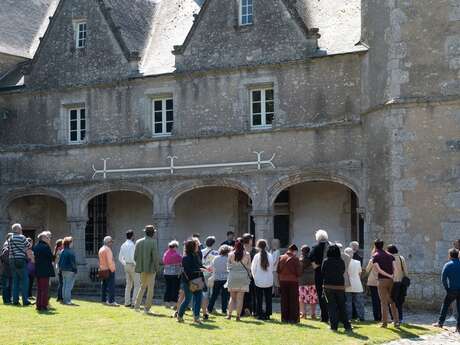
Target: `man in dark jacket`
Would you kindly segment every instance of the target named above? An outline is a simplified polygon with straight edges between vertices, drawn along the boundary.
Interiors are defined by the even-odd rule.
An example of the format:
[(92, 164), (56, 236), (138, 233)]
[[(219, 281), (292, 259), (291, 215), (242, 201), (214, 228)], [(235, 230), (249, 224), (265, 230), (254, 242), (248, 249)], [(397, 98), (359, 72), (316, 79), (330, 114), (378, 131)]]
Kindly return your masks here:
[[(446, 318), (447, 312), (452, 302), (456, 301), (457, 310), (460, 310), (460, 269), (459, 250), (455, 248), (449, 249), (449, 255), (450, 261), (444, 265), (442, 273), (442, 283), (446, 291), (446, 297), (445, 297), (438, 323), (434, 324), (433, 326), (442, 328), (444, 324)], [(460, 333), (460, 318), (457, 318), (457, 326), (456, 331)]]
[(53, 254), (51, 250), (51, 233), (48, 231), (44, 231), (38, 235), (39, 242), (35, 245), (33, 249), (35, 260), (35, 272), (37, 279), (37, 296), (36, 309), (39, 311), (45, 311), (48, 309), (49, 293), (49, 281), (50, 277), (54, 277), (55, 273), (53, 265)]

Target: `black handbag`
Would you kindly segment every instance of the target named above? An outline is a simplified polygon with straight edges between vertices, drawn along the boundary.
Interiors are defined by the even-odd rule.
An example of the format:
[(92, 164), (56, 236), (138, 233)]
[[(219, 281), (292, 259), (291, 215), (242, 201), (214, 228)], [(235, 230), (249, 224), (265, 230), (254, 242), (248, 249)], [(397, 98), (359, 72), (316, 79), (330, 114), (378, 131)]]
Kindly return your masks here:
[(401, 258), (400, 256), (401, 267), (404, 275), (401, 281), (401, 285), (407, 289), (410, 286), (411, 282), (410, 278), (408, 277), (406, 272), (405, 272), (403, 263)]

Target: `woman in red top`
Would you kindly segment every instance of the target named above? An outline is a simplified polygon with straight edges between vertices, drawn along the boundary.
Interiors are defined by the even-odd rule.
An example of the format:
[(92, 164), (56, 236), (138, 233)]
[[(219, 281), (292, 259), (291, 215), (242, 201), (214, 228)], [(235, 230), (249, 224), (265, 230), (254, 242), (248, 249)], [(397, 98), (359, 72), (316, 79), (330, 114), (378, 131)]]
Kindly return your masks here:
[(299, 295), (298, 280), (302, 272), (300, 262), (297, 256), (298, 249), (296, 245), (294, 245), (289, 246), (288, 251), (283, 255), (280, 258), (277, 269), (280, 284), (281, 300), (281, 310), (282, 322), (291, 323), (300, 323), (299, 310)]

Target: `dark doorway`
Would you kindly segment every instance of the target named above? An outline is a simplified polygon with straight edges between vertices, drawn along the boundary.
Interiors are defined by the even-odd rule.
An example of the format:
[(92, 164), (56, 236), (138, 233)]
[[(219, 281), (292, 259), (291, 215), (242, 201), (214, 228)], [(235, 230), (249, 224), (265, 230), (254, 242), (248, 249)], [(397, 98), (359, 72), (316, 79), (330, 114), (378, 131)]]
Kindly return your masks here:
[(32, 240), (32, 241), (33, 246), (36, 242), (36, 229), (26, 228), (25, 230), (23, 227), (23, 235), (27, 238), (31, 238)]
[(279, 239), (281, 248), (287, 248), (289, 245), (289, 236), (290, 220), (290, 216), (288, 215), (278, 215), (274, 216), (274, 238), (275, 238)]

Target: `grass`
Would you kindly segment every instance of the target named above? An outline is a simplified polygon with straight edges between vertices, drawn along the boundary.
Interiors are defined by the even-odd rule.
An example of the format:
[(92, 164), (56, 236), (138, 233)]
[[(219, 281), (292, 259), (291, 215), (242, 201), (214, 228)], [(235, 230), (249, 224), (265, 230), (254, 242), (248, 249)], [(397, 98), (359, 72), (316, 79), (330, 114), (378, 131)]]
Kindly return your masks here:
[(416, 338), (423, 334), (435, 332), (431, 327), (404, 325), (398, 330), (392, 327), (381, 329), (374, 323), (360, 323), (354, 325), (354, 334), (349, 335), (341, 331), (333, 334), (326, 325), (318, 321), (304, 320), (298, 325), (281, 324), (279, 314), (275, 314), (272, 321), (263, 322), (250, 318), (245, 318), (240, 322), (226, 320), (223, 316), (213, 316), (201, 326), (191, 325), (191, 315), (187, 314), (185, 323), (179, 325), (171, 316), (171, 310), (158, 306), (153, 307), (154, 316), (148, 316), (123, 307), (116, 308), (103, 306), (99, 303), (80, 301), (74, 301), (80, 305), (76, 307), (63, 306), (54, 302), (55, 309), (45, 313), (39, 313), (32, 307), (20, 307), (0, 305), (0, 333), (3, 339), (2, 343), (10, 345), (113, 345), (152, 345), (156, 344), (167, 345), (185, 344), (190, 345), (215, 345), (242, 344), (246, 345), (273, 344), (293, 345), (300, 344), (318, 345), (323, 344), (332, 345), (337, 344), (344, 345), (379, 344), (401, 338)]

